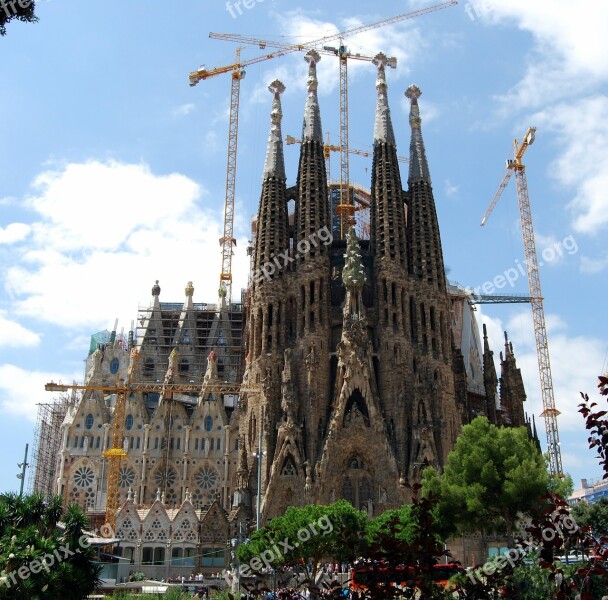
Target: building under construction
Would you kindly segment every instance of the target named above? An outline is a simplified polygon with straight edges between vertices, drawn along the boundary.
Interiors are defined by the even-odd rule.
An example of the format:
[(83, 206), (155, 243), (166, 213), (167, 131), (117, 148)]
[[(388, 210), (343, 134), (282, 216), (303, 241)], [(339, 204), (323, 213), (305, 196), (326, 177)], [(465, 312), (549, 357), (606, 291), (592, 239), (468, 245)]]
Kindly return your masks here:
[[(409, 501), (410, 485), (418, 481), (424, 465), (444, 466), (462, 426), (478, 415), (486, 415), (494, 424), (525, 425), (523, 384), (511, 344), (506, 340), (499, 379), (486, 334), (481, 341), (470, 302), (448, 286), (428, 161), (423, 140), (417, 86), (408, 87), (410, 158), (406, 189), (402, 184), (385, 77), (386, 56), (377, 55), (376, 114), (369, 124), (374, 143), (371, 187), (354, 188), (349, 201), (361, 206), (359, 225), (336, 218), (336, 195), (327, 183), (316, 75), (317, 53), (310, 52), (300, 159), (295, 186), (288, 187), (283, 156), (281, 82), (273, 82), (270, 130), (254, 239), (251, 246), (252, 276), (240, 302), (194, 303), (194, 285), (187, 284), (182, 302), (161, 303), (159, 282), (153, 286), (151, 304), (139, 310), (137, 324), (126, 339), (114, 335), (89, 353), (82, 397), (66, 404), (62, 416), (40, 416), (43, 423), (62, 421), (40, 436), (55, 442), (54, 490), (83, 506), (93, 518), (104, 519), (109, 487), (118, 486), (117, 536), (123, 539), (122, 552), (141, 570), (163, 576), (199, 568), (216, 571), (225, 565), (226, 540), (233, 535), (238, 523), (259, 513), (262, 523), (293, 505), (330, 502), (343, 497), (372, 516)], [(128, 382), (122, 443), (124, 454), (116, 481), (109, 480), (109, 462), (103, 453), (112, 448), (117, 395), (107, 392), (118, 381)], [(37, 466), (35, 488), (47, 491), (46, 467)], [(268, 269), (278, 255), (289, 256), (282, 268)], [(288, 215), (289, 196), (295, 198), (295, 213)], [(41, 457), (51, 442), (39, 442)]]

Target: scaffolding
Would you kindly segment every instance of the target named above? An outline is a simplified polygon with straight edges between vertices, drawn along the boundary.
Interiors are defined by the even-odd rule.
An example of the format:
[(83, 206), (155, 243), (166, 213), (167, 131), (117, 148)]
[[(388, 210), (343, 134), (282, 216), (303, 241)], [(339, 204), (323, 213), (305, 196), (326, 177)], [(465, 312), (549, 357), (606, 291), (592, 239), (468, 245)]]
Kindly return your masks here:
[[(350, 202), (355, 205), (355, 229), (359, 240), (369, 240), (371, 235), (370, 224), (370, 215), (371, 193), (370, 189), (359, 185), (351, 183), (348, 187), (350, 191)], [(338, 214), (338, 206), (341, 201), (341, 185), (339, 181), (332, 181), (328, 182), (331, 216), (331, 226), (334, 239), (343, 239), (342, 232), (341, 218)]]
[[(243, 304), (235, 302), (221, 306), (214, 304), (196, 303), (188, 310), (180, 303), (160, 302), (161, 331), (151, 330), (149, 325), (154, 307), (139, 308), (138, 324), (136, 335), (143, 357), (140, 374), (143, 381), (163, 381), (169, 366), (169, 358), (172, 351), (176, 347), (187, 353), (182, 357), (175, 382), (199, 381), (206, 371), (208, 354), (213, 350), (218, 358), (217, 370), (221, 381), (233, 383), (239, 382), (243, 374), (242, 354), (243, 350)], [(194, 316), (194, 331), (181, 329), (188, 316)], [(154, 362), (148, 357), (154, 355)]]
[(75, 401), (75, 397), (65, 393), (62, 397), (56, 398), (50, 403), (39, 403), (34, 438), (34, 444), (32, 456), (33, 469), (29, 473), (28, 492), (42, 494), (46, 499), (56, 493), (55, 486), (57, 466), (60, 459), (61, 435), (61, 427), (69, 406)]

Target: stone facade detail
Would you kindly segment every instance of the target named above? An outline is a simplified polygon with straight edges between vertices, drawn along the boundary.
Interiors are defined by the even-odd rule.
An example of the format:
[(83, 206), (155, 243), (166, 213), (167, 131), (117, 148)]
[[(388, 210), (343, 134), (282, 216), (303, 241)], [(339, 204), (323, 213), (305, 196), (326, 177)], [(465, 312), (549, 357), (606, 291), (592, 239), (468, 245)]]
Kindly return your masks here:
[[(418, 87), (409, 86), (411, 143), (407, 189), (403, 188), (385, 78), (386, 57), (378, 55), (374, 62), (378, 70), (371, 191), (371, 239), (358, 239), (352, 227), (343, 240), (321, 236), (332, 231), (316, 74), (319, 55), (310, 51), (304, 124), (296, 186), (287, 190), (281, 126), (283, 83), (273, 81), (270, 127), (252, 255), (251, 283), (241, 303), (210, 305), (193, 303), (194, 286), (188, 282), (183, 303), (160, 303), (160, 285), (154, 284), (150, 307), (140, 310), (137, 334), (96, 348), (87, 359), (86, 382), (99, 388), (131, 375), (133, 381), (200, 385), (199, 392), (148, 393), (136, 391), (127, 399), (124, 447), (127, 454), (120, 473), (119, 532), (136, 563), (162, 545), (182, 558), (193, 549), (220, 547), (238, 524), (255, 517), (259, 496), (262, 522), (282, 513), (289, 506), (346, 499), (372, 516), (407, 502), (424, 466), (443, 467), (463, 425), (481, 413), (497, 424), (525, 425), (523, 381), (508, 339), (501, 360), (500, 396), (494, 361), (484, 329), (483, 351), (476, 332), (475, 353), (466, 337), (476, 326), (469, 306), (456, 305), (447, 287), (435, 201), (422, 134)], [(103, 455), (110, 443), (115, 398), (89, 389), (69, 409), (62, 428), (62, 443), (57, 472), (57, 491), (94, 514), (103, 515), (107, 490), (107, 465)], [(243, 383), (238, 400), (216, 392), (223, 381)], [(288, 214), (289, 197), (295, 196), (294, 216)]]

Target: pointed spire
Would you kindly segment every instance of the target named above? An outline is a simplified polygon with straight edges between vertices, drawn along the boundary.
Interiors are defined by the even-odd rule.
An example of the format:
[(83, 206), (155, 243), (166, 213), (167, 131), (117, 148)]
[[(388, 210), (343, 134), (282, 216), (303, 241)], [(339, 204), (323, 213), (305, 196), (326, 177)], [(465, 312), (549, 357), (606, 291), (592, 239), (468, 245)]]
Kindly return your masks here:
[(321, 56), (314, 50), (310, 50), (304, 58), (309, 65), (307, 86), (308, 90), (308, 94), (305, 109), (302, 136), (302, 141), (315, 141), (322, 142), (322, 130), (320, 112), (317, 92), (318, 84), (316, 68), (316, 64), (321, 60)]
[(282, 113), (280, 96), (285, 90), (284, 84), (277, 79), (269, 85), (268, 89), (274, 96), (270, 115), (271, 119), (271, 127), (268, 142), (264, 172), (264, 178), (274, 177), (284, 180), (286, 179), (283, 151), (283, 146), (281, 128)]
[(385, 142), (394, 146), (395, 140), (388, 102), (386, 77), (385, 74), (385, 67), (388, 63), (388, 59), (385, 54), (379, 53), (374, 58), (372, 62), (377, 66), (378, 70), (376, 86), (377, 92), (377, 101), (375, 122), (374, 135), (374, 142)]
[(487, 329), (485, 322), (482, 326), (483, 328), (484, 351), (484, 353), (490, 351), (489, 342), (488, 340)]
[(409, 119), (412, 132), (410, 147), (410, 158), (409, 181), (421, 179), (431, 183), (430, 174), (426, 157), (425, 149), (421, 131), (421, 120), (419, 111), (418, 100), (421, 94), (421, 90), (415, 85), (410, 85), (404, 94), (411, 102)]
[(193, 307), (193, 295), (194, 291), (193, 282), (189, 281), (185, 289), (186, 300), (184, 304), (184, 308), (187, 309), (192, 309)]
[(513, 356), (513, 352), (512, 345), (509, 341), (507, 332), (505, 331), (504, 330), (505, 346), (505, 359), (509, 359), (508, 358)]
[(495, 424), (497, 422), (496, 405), (496, 392), (498, 380), (495, 367), (493, 353), (490, 348), (487, 332), (486, 324), (484, 322), (483, 327), (484, 350), (483, 355), (483, 370), (484, 388), (486, 396), (486, 413), (490, 421)]

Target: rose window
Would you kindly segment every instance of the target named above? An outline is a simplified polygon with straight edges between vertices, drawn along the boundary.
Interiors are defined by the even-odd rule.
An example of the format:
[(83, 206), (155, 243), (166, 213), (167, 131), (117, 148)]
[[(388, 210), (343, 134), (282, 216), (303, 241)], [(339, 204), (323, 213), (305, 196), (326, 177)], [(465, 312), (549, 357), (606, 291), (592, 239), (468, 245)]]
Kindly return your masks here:
[(196, 483), (199, 486), (204, 489), (214, 488), (218, 479), (217, 472), (213, 468), (205, 467), (198, 471), (195, 477)]
[(166, 473), (166, 482), (163, 481), (164, 477), (163, 478), (164, 473), (160, 470), (156, 472), (155, 479), (156, 485), (162, 489), (164, 482), (169, 487), (172, 487), (175, 483), (177, 478), (177, 474), (175, 470), (171, 468)]
[(94, 474), (93, 470), (89, 467), (79, 467), (74, 474), (74, 481), (77, 486), (83, 488), (90, 486), (94, 479)]
[(134, 470), (128, 467), (122, 467), (120, 471), (119, 478), (119, 486), (122, 488), (128, 488), (132, 486), (135, 480), (135, 474)]

